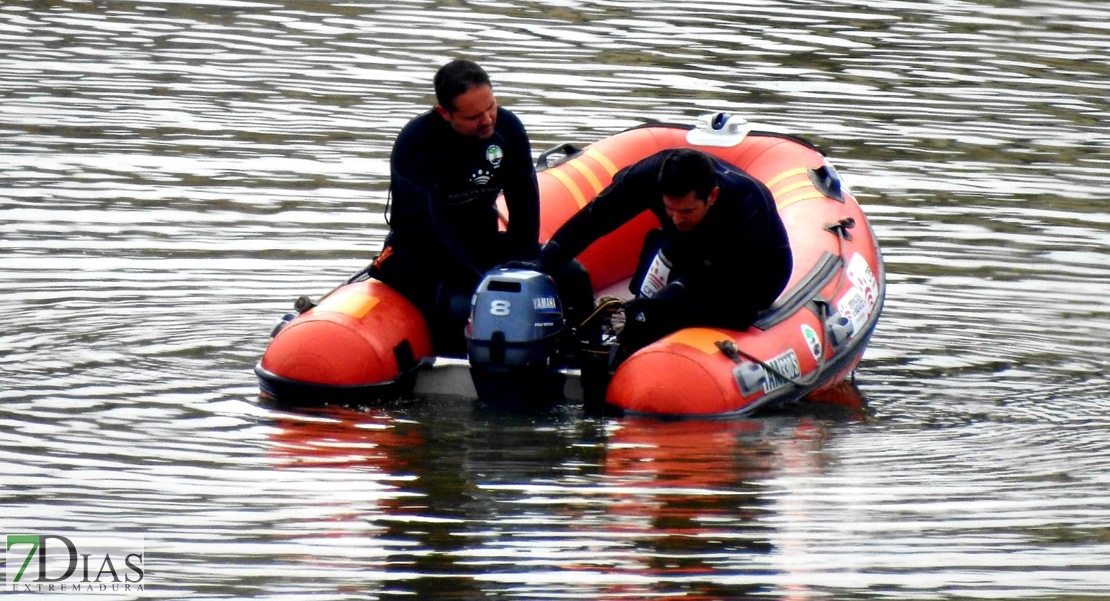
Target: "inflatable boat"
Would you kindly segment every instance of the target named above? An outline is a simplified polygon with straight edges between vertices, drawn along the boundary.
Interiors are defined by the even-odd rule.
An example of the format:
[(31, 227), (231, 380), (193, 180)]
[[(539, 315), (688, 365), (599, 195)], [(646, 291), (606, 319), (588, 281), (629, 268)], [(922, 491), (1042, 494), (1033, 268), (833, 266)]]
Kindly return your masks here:
[[(853, 373), (877, 324), (885, 297), (885, 273), (880, 251), (863, 210), (826, 157), (810, 143), (787, 134), (753, 130), (744, 119), (721, 113), (703, 116), (695, 126), (655, 125), (636, 127), (582, 148), (563, 145), (540, 155), (537, 175), (541, 201), (541, 240), (546, 240), (568, 219), (609, 184), (618, 170), (666, 148), (690, 147), (715, 155), (761, 180), (772, 192), (791, 243), (795, 265), (789, 283), (774, 304), (746, 331), (688, 327), (634, 352), (616, 368), (603, 395), (608, 407), (625, 414), (714, 417), (745, 415), (837, 388)], [(552, 342), (565, 327), (549, 277), (537, 272), (497, 270), (488, 275), (475, 294), (468, 333), (468, 360), (436, 357), (425, 323), (416, 308), (385, 284), (361, 274), (279, 324), (274, 337), (255, 370), (265, 399), (317, 404), (361, 402), (395, 394), (452, 393), (482, 396), (482, 374), (503, 372), (518, 364), (526, 381), (560, 388), (557, 397), (575, 400), (582, 394), (574, 364), (558, 365), (550, 359)], [(626, 296), (645, 234), (660, 225), (652, 213), (645, 213), (589, 247), (578, 259), (588, 271), (597, 296)], [(486, 307), (529, 306), (515, 330), (490, 317)], [(737, 294), (742, 290), (744, 273), (737, 273)], [(555, 377), (533, 377), (541, 372)]]

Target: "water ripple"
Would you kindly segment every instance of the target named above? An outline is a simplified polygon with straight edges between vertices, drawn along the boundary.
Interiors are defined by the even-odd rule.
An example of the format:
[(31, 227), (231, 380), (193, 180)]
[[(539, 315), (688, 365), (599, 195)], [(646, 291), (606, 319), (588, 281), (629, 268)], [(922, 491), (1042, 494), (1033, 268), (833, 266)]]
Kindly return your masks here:
[[(551, 598), (923, 598), (1106, 596), (1107, 435), (1110, 221), (1104, 208), (1110, 71), (1107, 3), (1059, 0), (1013, 3), (887, 2), (879, 12), (858, 2), (694, 2), (677, 7), (643, 2), (358, 3), (211, 1), (20, 3), (0, 7), (0, 168), (6, 184), (0, 198), (0, 311), (0, 455), (6, 524), (30, 531), (142, 532), (160, 570), (151, 593), (169, 598), (212, 596), (266, 598), (460, 597)], [(252, 372), (274, 320), (301, 294), (321, 294), (367, 263), (382, 244), (391, 141), (406, 121), (434, 104), (429, 83), (437, 65), (454, 56), (476, 57), (492, 74), (500, 100), (526, 122), (536, 151), (563, 142), (586, 143), (651, 120), (688, 123), (698, 114), (723, 110), (802, 135), (825, 149), (866, 208), (886, 256), (889, 287), (883, 318), (857, 375), (867, 408), (836, 417), (800, 413), (721, 423), (585, 419), (573, 408), (540, 417), (505, 416), (450, 399), (407, 399), (382, 407), (294, 415), (258, 405)]]

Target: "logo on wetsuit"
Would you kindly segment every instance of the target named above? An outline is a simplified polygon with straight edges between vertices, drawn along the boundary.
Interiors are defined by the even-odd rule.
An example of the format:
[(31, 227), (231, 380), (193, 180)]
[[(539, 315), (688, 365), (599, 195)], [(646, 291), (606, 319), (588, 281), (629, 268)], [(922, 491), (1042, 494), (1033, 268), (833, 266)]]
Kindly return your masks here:
[(494, 168), (498, 168), (504, 156), (502, 149), (496, 145), (490, 145), (486, 150), (486, 158)]
[(489, 183), (492, 177), (491, 172), (480, 169), (472, 175), (470, 183), (483, 186)]
[(491, 165), (491, 170), (480, 169), (473, 174), (470, 181), (474, 185), (484, 186), (492, 180), (493, 176), (493, 170), (497, 170), (504, 157), (504, 153), (500, 147), (496, 145), (489, 145), (486, 150), (486, 158)]

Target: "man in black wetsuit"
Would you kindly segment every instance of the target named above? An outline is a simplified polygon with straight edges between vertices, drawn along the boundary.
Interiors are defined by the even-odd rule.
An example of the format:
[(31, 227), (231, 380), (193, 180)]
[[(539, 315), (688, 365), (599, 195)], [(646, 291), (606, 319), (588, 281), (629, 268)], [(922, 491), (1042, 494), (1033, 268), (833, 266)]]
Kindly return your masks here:
[[(465, 355), (463, 334), (472, 294), (484, 273), (501, 262), (535, 260), (538, 251), (539, 199), (530, 143), (520, 119), (497, 104), (488, 75), (477, 63), (457, 59), (441, 67), (434, 77), (437, 106), (409, 122), (396, 139), (391, 156), (391, 229), (383, 249), (371, 268), (371, 274), (395, 288), (419, 308), (429, 325), (437, 355)], [(507, 231), (499, 233), (496, 199), (503, 190), (509, 216)]]
[(616, 173), (613, 183), (559, 229), (541, 251), (540, 262), (545, 272), (555, 270), (600, 238), (647, 210), (659, 217), (663, 228), (651, 231), (645, 239), (637, 271), (629, 286), (636, 298), (626, 306), (626, 323), (617, 355), (620, 359), (669, 333), (685, 327), (704, 326), (743, 330), (751, 325), (759, 311), (768, 308), (787, 285), (792, 269), (792, 258), (787, 235), (768, 187), (743, 171), (694, 149), (664, 150)]
[[(468, 60), (453, 60), (435, 73), (435, 108), (408, 122), (394, 143), (390, 161), (390, 232), (371, 272), (415, 304), (427, 320), (437, 354), (466, 354), (463, 334), (472, 293), (486, 271), (504, 261), (536, 259), (539, 229), (539, 202), (531, 145), (520, 119), (498, 105), (488, 76), (480, 66)], [(496, 198), (504, 190), (509, 224), (506, 232), (498, 232)]]

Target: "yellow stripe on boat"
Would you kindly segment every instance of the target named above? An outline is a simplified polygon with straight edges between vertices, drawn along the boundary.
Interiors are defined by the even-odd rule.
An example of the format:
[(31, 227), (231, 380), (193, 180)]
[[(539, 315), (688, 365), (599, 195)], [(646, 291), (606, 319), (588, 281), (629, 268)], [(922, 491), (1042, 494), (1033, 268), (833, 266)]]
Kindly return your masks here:
[(572, 160), (567, 164), (583, 175), (593, 188), (595, 196), (603, 190), (604, 186), (595, 173), (579, 160)]
[(785, 180), (796, 175), (805, 174), (808, 172), (808, 168), (802, 167), (785, 171), (767, 181), (765, 184), (768, 188), (773, 188), (780, 183)]
[(619, 169), (609, 158), (597, 150), (590, 148), (583, 152), (584, 156), (588, 156), (598, 162), (607, 172), (609, 176), (613, 176)]
[(315, 310), (320, 311), (330, 311), (345, 314), (358, 319), (363, 317), (380, 302), (380, 298), (360, 292), (352, 292), (347, 294), (338, 294), (330, 296), (322, 300)]
[(808, 193), (802, 194), (789, 198), (777, 199), (776, 202), (777, 206), (780, 211), (786, 207), (802, 201), (814, 199), (820, 199), (827, 198), (824, 194), (816, 190), (814, 190)]
[(669, 337), (669, 341), (685, 345), (709, 355), (722, 352), (716, 347), (716, 342), (727, 339), (732, 341), (732, 336), (727, 332), (715, 329), (693, 327), (680, 330)]
[(790, 193), (800, 189), (813, 186), (812, 182), (807, 177), (805, 180), (792, 183), (792, 184), (783, 186), (779, 189), (773, 191), (776, 198), (786, 196)]
[(553, 176), (567, 188), (580, 208), (587, 204), (587, 200), (577, 184), (565, 173), (556, 168), (544, 171), (544, 173), (549, 173)]

